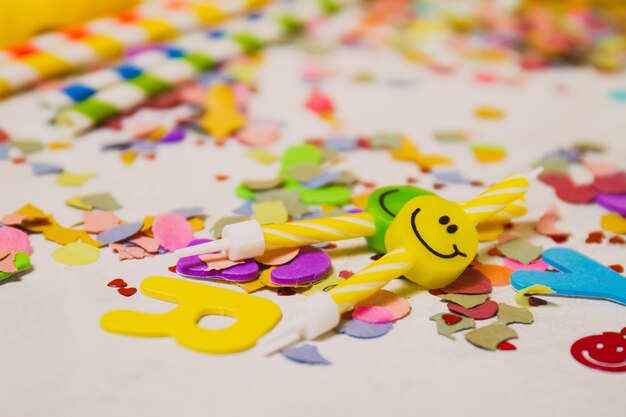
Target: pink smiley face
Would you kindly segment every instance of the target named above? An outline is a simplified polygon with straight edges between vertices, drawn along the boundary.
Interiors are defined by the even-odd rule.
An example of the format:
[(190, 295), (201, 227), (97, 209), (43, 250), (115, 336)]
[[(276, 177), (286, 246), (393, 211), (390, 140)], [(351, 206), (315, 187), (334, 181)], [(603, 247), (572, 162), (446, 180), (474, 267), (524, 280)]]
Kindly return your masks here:
[(593, 335), (580, 339), (573, 344), (571, 348), (571, 354), (577, 361), (586, 366), (596, 369), (612, 372), (626, 372), (626, 326), (620, 333), (610, 332), (606, 332), (600, 335)]

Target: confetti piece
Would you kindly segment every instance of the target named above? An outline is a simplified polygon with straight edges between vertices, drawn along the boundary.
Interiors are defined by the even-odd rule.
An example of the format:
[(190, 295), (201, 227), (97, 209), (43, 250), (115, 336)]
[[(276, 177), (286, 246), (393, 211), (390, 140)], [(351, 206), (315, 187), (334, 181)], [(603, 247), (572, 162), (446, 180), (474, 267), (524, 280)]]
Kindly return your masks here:
[(517, 350), (516, 346), (511, 343), (507, 341), (506, 341), (499, 343), (497, 346), (497, 350), (506, 351), (508, 351)]
[(466, 132), (457, 130), (447, 130), (443, 131), (435, 131), (434, 135), (436, 139), (442, 142), (453, 143), (458, 143), (465, 142), (469, 140), (469, 136)]
[(266, 287), (264, 283), (263, 283), (258, 279), (254, 279), (254, 280), (246, 282), (235, 282), (235, 284), (239, 286), (241, 288), (247, 293), (252, 293), (256, 291), (260, 290)]
[(314, 178), (303, 184), (306, 188), (313, 189), (317, 189), (323, 187), (332, 183), (336, 180), (342, 175), (341, 172), (326, 172)]
[(191, 226), (184, 217), (179, 214), (170, 212), (159, 216), (155, 218), (152, 225), (152, 229), (156, 242), (162, 247), (171, 252), (187, 246), (194, 238), (194, 233)]
[(55, 250), (52, 254), (52, 258), (59, 264), (70, 266), (79, 266), (91, 264), (97, 262), (100, 256), (100, 251), (93, 246), (80, 242), (75, 242), (63, 246)]
[(239, 141), (245, 144), (253, 146), (267, 146), (277, 141), (280, 137), (280, 131), (278, 127), (275, 123), (263, 122), (258, 122), (254, 123), (250, 123), (238, 133), (237, 137)]
[(245, 261), (233, 261), (228, 258), (226, 254), (222, 253), (210, 253), (208, 254), (204, 254), (197, 256), (208, 266), (207, 271), (216, 270), (221, 270), (229, 268), (233, 266), (243, 264)]
[(117, 288), (126, 287), (128, 284), (121, 278), (117, 278), (112, 280), (107, 284), (108, 287), (112, 287)]
[(100, 212), (84, 211), (82, 215), (84, 223), (85, 231), (89, 233), (100, 233), (110, 229), (120, 223), (120, 219), (113, 213), (107, 212)]
[(596, 243), (598, 244), (603, 243), (604, 238), (605, 240), (605, 234), (601, 231), (595, 231), (589, 233), (588, 236), (585, 241), (587, 243)]
[[(14, 272), (4, 272), (0, 271), (0, 281), (4, 280), (12, 276), (18, 272), (22, 272), (30, 268), (30, 257), (26, 253), (18, 251), (4, 251), (10, 253), (4, 257), (7, 261), (12, 259), (12, 266), (8, 266), (6, 265), (0, 266), (1, 269), (7, 269)], [(1, 254), (0, 258), (2, 258)]]
[(81, 197), (82, 202), (87, 205), (95, 209), (106, 211), (112, 211), (117, 210), (123, 208), (120, 204), (111, 194), (107, 193), (98, 193), (96, 194), (85, 195)]
[(493, 317), (497, 314), (498, 308), (498, 304), (491, 300), (487, 300), (486, 302), (476, 307), (467, 309), (460, 306), (456, 304), (450, 303), (446, 304), (448, 308), (451, 312), (459, 314), (478, 320), (482, 320), (487, 319)]
[(93, 207), (83, 202), (81, 196), (75, 196), (65, 201), (68, 206), (82, 210), (88, 211), (93, 209)]
[(272, 152), (264, 150), (259, 149), (255, 149), (250, 151), (247, 155), (255, 160), (260, 163), (265, 164), (269, 164), (278, 160), (279, 156)]
[(527, 264), (524, 264), (508, 258), (504, 258), (503, 262), (505, 267), (512, 271), (522, 270), (545, 271), (550, 267), (546, 262), (541, 259), (538, 259)]
[(32, 255), (32, 248), (27, 234), (21, 230), (8, 226), (2, 226), (0, 229), (0, 250), (17, 251), (23, 252), (29, 255)]
[(283, 201), (266, 201), (255, 203), (252, 207), (255, 219), (262, 225), (271, 224), (279, 224), (287, 222), (288, 218), (288, 212)]
[(568, 175), (569, 167), (569, 161), (564, 158), (560, 156), (552, 156), (543, 160), (534, 166), (543, 168), (543, 174), (553, 173), (557, 173), (561, 174)]
[(554, 205), (550, 205), (546, 210), (546, 211), (539, 220), (535, 227), (535, 229), (539, 234), (550, 237), (559, 237), (567, 239), (572, 233), (562, 231), (556, 228), (555, 224), (559, 217), (558, 212), (558, 208)]
[(469, 332), (465, 334), (466, 340), (478, 347), (489, 350), (496, 350), (501, 343), (518, 337), (517, 332), (504, 324), (495, 323)]
[(318, 113), (332, 113), (334, 110), (334, 106), (332, 100), (322, 92), (317, 89), (313, 89), (310, 94), (305, 103), (305, 107), (313, 112)]
[(225, 217), (218, 219), (211, 229), (212, 234), (217, 238), (221, 238), (223, 228), (228, 225), (237, 223), (248, 220), (247, 216), (228, 216), (230, 217)]
[(442, 294), (437, 296), (444, 301), (448, 301), (459, 305), (464, 308), (469, 309), (477, 306), (482, 304), (489, 299), (489, 294), (475, 294), (471, 295), (465, 294)]
[(495, 144), (472, 144), (472, 150), (477, 161), (484, 163), (493, 163), (501, 161), (506, 158), (506, 150), (503, 146)]
[(14, 264), (17, 253), (17, 251), (10, 251), (0, 250), (0, 273), (13, 273), (18, 272), (18, 268)]
[(453, 340), (456, 340), (452, 334), (463, 330), (470, 329), (475, 327), (475, 319), (464, 317), (448, 313), (439, 313), (430, 317), (430, 320), (435, 321), (437, 326), (437, 330), (439, 334), (447, 337)]
[(597, 194), (596, 198), (596, 202), (603, 207), (609, 211), (617, 213), (623, 216), (626, 216), (626, 194), (621, 195), (609, 194)]
[(378, 324), (391, 323), (395, 321), (395, 315), (393, 311), (386, 307), (378, 306), (356, 306), (352, 313), (352, 318), (368, 323)]
[(506, 257), (522, 263), (527, 264), (539, 258), (541, 255), (543, 248), (542, 246), (535, 246), (523, 239), (519, 238), (517, 239), (513, 239), (496, 246)]
[(160, 247), (156, 240), (150, 237), (143, 235), (138, 235), (138, 236), (128, 241), (142, 248), (147, 252), (152, 253), (157, 253)]
[(300, 247), (300, 252), (294, 260), (284, 265), (272, 269), (270, 276), (271, 283), (282, 286), (298, 286), (307, 285), (325, 278), (330, 272), (332, 268), (331, 258), (327, 253), (320, 249), (310, 246)]
[(557, 196), (564, 201), (575, 204), (586, 204), (592, 202), (596, 197), (597, 192), (594, 188), (592, 184), (575, 184), (568, 174), (554, 173), (547, 173), (539, 176), (540, 181), (552, 187), (555, 191)]
[(35, 162), (31, 163), (31, 167), (33, 175), (38, 176), (53, 174), (57, 174), (63, 172), (63, 168), (61, 166), (51, 163), (39, 163)]
[(40, 141), (34, 140), (12, 140), (8, 143), (13, 147), (17, 148), (24, 154), (35, 154), (41, 152), (45, 148), (44, 144)]
[(347, 320), (335, 329), (338, 333), (361, 339), (368, 339), (377, 338), (385, 335), (393, 328), (393, 324), (389, 323), (376, 324), (354, 319), (356, 320)]
[(205, 104), (206, 114), (200, 119), (200, 126), (215, 137), (218, 144), (222, 143), (225, 138), (239, 130), (245, 126), (245, 119), (237, 108), (235, 95), (233, 89), (227, 85), (222, 83), (214, 83), (208, 90)]
[(626, 172), (621, 171), (610, 174), (595, 177), (593, 182), (593, 186), (599, 193), (608, 194), (626, 194)]
[(291, 261), (297, 256), (299, 252), (299, 248), (281, 248), (270, 251), (265, 252), (264, 254), (255, 258), (256, 261), (262, 264), (270, 266), (276, 266), (285, 264)]
[(12, 214), (6, 215), (0, 220), (7, 226), (20, 225), (24, 220), (28, 218), (26, 215), (18, 214), (14, 213)]
[(333, 288), (344, 281), (344, 279), (335, 275), (331, 275), (326, 278), (317, 282), (310, 286), (300, 293), (304, 295), (308, 296), (320, 291), (326, 292)]
[(384, 148), (391, 149), (395, 150), (400, 148), (402, 144), (402, 135), (398, 133), (386, 132), (379, 132), (372, 135), (370, 139), (370, 144), (372, 148)]
[(421, 168), (425, 170), (430, 170), (437, 165), (446, 165), (452, 162), (448, 157), (441, 155), (429, 155), (421, 154), (417, 146), (408, 139), (404, 138), (399, 148), (391, 152), (391, 157), (398, 160), (411, 161), (415, 163)]
[(55, 178), (55, 183), (62, 186), (81, 186), (87, 181), (91, 179), (95, 178), (96, 174), (92, 173), (80, 174), (64, 171)]
[(582, 163), (591, 173), (594, 177), (601, 176), (607, 176), (613, 174), (619, 170), (617, 167), (606, 163), (593, 162), (586, 158), (582, 159)]
[(499, 303), (499, 307), (497, 317), (498, 323), (506, 325), (514, 323), (532, 324), (534, 320), (534, 317), (531, 311), (526, 307), (516, 307), (508, 305), (504, 303)]
[(475, 265), (473, 268), (477, 270), (487, 277), (491, 282), (493, 286), (505, 286), (510, 285), (510, 279), (512, 270), (504, 266), (497, 265), (491, 264), (483, 264), (479, 265)]
[(137, 288), (131, 287), (125, 287), (123, 288), (118, 288), (118, 293), (126, 297), (129, 297), (133, 295), (137, 292)]
[(187, 219), (194, 217), (203, 216), (204, 214), (204, 208), (200, 207), (191, 207), (187, 208), (182, 208), (171, 211), (174, 213), (176, 213)]
[(468, 268), (451, 284), (440, 290), (447, 294), (482, 294), (491, 292), (492, 286), (491, 281), (479, 271), (472, 268)]
[(475, 116), (482, 119), (488, 119), (497, 120), (501, 119), (505, 117), (505, 112), (501, 109), (496, 107), (488, 106), (481, 106), (476, 108), (474, 112)]
[(96, 240), (106, 245), (116, 242), (124, 240), (134, 235), (142, 229), (142, 223), (122, 223), (100, 234), (96, 238)]
[(147, 253), (144, 249), (138, 246), (127, 245), (120, 243), (110, 243), (109, 246), (113, 252), (118, 254), (118, 259), (121, 261), (129, 259), (142, 259), (146, 257), (151, 255)]
[(256, 191), (260, 191), (272, 189), (277, 188), (283, 185), (285, 181), (279, 177), (274, 179), (262, 180), (244, 180), (242, 183), (243, 185), (251, 190)]
[(319, 354), (317, 347), (309, 344), (306, 344), (301, 346), (281, 350), (280, 353), (288, 359), (298, 363), (313, 365), (321, 364), (322, 365), (330, 365), (331, 363)]
[(288, 170), (293, 179), (301, 183), (305, 183), (323, 174), (324, 172), (321, 166), (316, 164), (303, 164), (292, 167)]
[(432, 173), (436, 180), (444, 183), (453, 184), (468, 184), (472, 181), (468, 179), (463, 176), (463, 175), (460, 171), (450, 170), (436, 170)]
[(394, 314), (394, 320), (399, 320), (407, 316), (411, 311), (411, 306), (405, 298), (399, 296), (391, 291), (385, 290), (379, 290), (371, 296), (357, 303), (355, 307), (366, 306), (378, 306), (387, 308)]
[(51, 227), (47, 228), (43, 231), (43, 235), (46, 239), (61, 245), (65, 245), (80, 240), (84, 243), (90, 244), (97, 247), (102, 246), (99, 242), (95, 241), (88, 236), (84, 230), (77, 230), (66, 228), (56, 223), (54, 223)]
[(533, 294), (550, 293), (554, 293), (553, 289), (542, 285), (536, 284), (529, 287), (520, 290), (515, 294), (514, 299), (518, 305), (527, 307), (532, 305), (529, 302), (529, 298), (533, 298), (527, 295)]
[(601, 216), (601, 227), (605, 230), (613, 233), (620, 234), (626, 234), (626, 218), (625, 218), (618, 214), (612, 213), (608, 213)]

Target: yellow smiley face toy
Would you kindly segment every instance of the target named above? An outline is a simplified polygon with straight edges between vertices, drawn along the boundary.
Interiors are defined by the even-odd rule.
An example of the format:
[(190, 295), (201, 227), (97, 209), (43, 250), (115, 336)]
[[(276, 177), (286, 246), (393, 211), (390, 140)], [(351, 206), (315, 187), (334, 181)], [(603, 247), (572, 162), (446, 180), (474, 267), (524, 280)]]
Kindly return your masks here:
[(443, 288), (455, 280), (469, 265), (475, 257), (478, 247), (478, 235), (473, 222), (458, 204), (433, 195), (427, 195), (414, 198), (405, 204), (389, 227), (385, 238), (385, 242), (388, 252), (401, 248), (408, 250), (414, 257), (413, 268), (404, 274), (408, 279), (429, 289)]

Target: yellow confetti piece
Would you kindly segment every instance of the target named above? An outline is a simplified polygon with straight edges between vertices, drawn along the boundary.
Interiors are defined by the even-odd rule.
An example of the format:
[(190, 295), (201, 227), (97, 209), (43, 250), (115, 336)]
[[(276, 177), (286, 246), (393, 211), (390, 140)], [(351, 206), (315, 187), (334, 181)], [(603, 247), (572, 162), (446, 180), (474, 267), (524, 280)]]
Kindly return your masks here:
[(47, 144), (47, 148), (51, 150), (55, 150), (68, 149), (73, 147), (73, 143), (72, 142), (64, 141), (54, 141)]
[(251, 293), (259, 290), (265, 288), (265, 284), (258, 279), (255, 279), (255, 280), (247, 282), (237, 282), (236, 285), (237, 285), (241, 288), (247, 293)]
[(126, 165), (131, 165), (136, 159), (139, 153), (135, 150), (126, 150), (128, 151), (121, 152), (119, 156), (122, 163)]
[(69, 199), (65, 202), (68, 206), (82, 210), (90, 210), (94, 207), (82, 201), (82, 196), (78, 195)]
[(154, 221), (155, 217), (156, 216), (146, 216), (142, 227), (140, 231), (144, 233), (146, 235), (153, 238), (155, 236), (154, 235), (152, 231), (152, 225)]
[(330, 275), (330, 276), (316, 283), (302, 291), (301, 294), (308, 296), (320, 291), (328, 291), (341, 283), (345, 281), (345, 279), (335, 275)]
[(525, 306), (531, 306), (529, 303), (529, 297), (526, 295), (533, 294), (550, 293), (554, 293), (554, 290), (546, 286), (536, 284), (529, 287), (520, 290), (515, 294), (514, 299), (518, 305)]
[(429, 155), (421, 154), (418, 147), (406, 138), (403, 138), (400, 145), (397, 149), (390, 152), (391, 157), (398, 160), (412, 161), (417, 164), (420, 168), (429, 170), (438, 165), (443, 165), (450, 164), (452, 161), (448, 158), (442, 155)]
[(55, 222), (53, 216), (45, 213), (40, 209), (30, 204), (27, 204), (12, 214), (27, 216), (21, 220), (19, 225), (30, 232), (39, 233), (52, 226)]
[(255, 149), (250, 151), (247, 155), (255, 160), (260, 163), (264, 164), (268, 164), (277, 161), (279, 158), (279, 156), (272, 152), (260, 149)]
[(493, 241), (499, 238), (504, 232), (504, 223), (495, 221), (497, 222), (484, 222), (477, 225), (476, 227), (478, 234), (478, 238), (480, 242), (486, 242)]
[(68, 172), (64, 172), (56, 176), (55, 183), (62, 186), (81, 186), (87, 181), (91, 179), (95, 178), (96, 174), (94, 173), (90, 173), (80, 174)]
[(192, 217), (188, 219), (187, 220), (191, 227), (194, 232), (198, 232), (204, 229), (205, 227), (205, 222), (203, 218), (201, 217)]
[(258, 281), (264, 285), (264, 286), (272, 288), (279, 288), (282, 286), (273, 283), (270, 278), (271, 276), (271, 271), (276, 268), (272, 267), (265, 270), (261, 273), (258, 279)]
[(271, 224), (279, 224), (287, 222), (288, 218), (288, 212), (283, 202), (279, 200), (275, 201), (266, 201), (253, 204), (252, 207), (255, 219), (262, 225)]
[(505, 112), (501, 109), (496, 107), (486, 106), (481, 106), (476, 108), (474, 112), (475, 116), (479, 118), (496, 120), (501, 119), (505, 117)]
[(475, 158), (480, 162), (487, 163), (491, 163), (498, 162), (502, 160), (506, 157), (506, 150), (502, 147), (498, 145), (473, 145), (472, 148)]
[(52, 254), (53, 259), (59, 264), (71, 266), (78, 266), (91, 264), (97, 262), (100, 256), (100, 251), (93, 246), (80, 242), (75, 242), (63, 246), (55, 250)]
[(52, 226), (43, 231), (43, 235), (46, 239), (54, 242), (61, 245), (66, 245), (78, 241), (82, 236), (85, 232), (83, 231), (66, 228), (56, 223), (55, 222)]
[(626, 219), (620, 215), (615, 213), (608, 213), (601, 216), (601, 227), (605, 230), (613, 233), (620, 234), (626, 234)]
[(240, 113), (236, 105), (236, 98), (232, 89), (227, 84), (217, 83), (208, 89), (205, 103), (206, 113), (200, 121), (201, 127), (214, 136), (218, 143), (222, 143), (230, 134), (234, 133), (245, 126), (245, 118)]
[(352, 204), (362, 209), (366, 209), (367, 201), (369, 197), (369, 193), (367, 194), (361, 194), (352, 196), (351, 201)]

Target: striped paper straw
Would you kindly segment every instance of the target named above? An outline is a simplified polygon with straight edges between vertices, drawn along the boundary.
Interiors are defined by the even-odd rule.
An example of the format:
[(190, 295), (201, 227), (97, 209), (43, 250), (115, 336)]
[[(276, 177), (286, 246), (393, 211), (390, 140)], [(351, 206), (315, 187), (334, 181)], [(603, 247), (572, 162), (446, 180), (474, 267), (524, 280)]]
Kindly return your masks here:
[(310, 3), (288, 3), (289, 8), (274, 8), (263, 20), (255, 17), (246, 24), (239, 22), (234, 26), (241, 27), (241, 31), (226, 31), (210, 32), (208, 36), (200, 36), (191, 40), (187, 40), (181, 45), (184, 51), (179, 57), (169, 57), (148, 69), (141, 75), (127, 81), (105, 88), (86, 100), (70, 107), (59, 113), (56, 119), (57, 124), (68, 129), (70, 133), (77, 134), (87, 130), (109, 118), (134, 108), (149, 98), (190, 80), (201, 72), (210, 69), (216, 62), (215, 56), (222, 56), (226, 59), (254, 51), (270, 43), (281, 40), (292, 33), (294, 28), (301, 26), (306, 19), (318, 16), (311, 12)]
[(230, 0), (222, 4), (182, 3), (158, 17), (138, 17), (132, 16), (129, 20), (100, 33), (87, 35), (72, 42), (67, 42), (44, 51), (31, 53), (0, 64), (0, 98), (42, 80), (62, 75), (94, 64), (99, 61), (115, 58), (128, 48), (148, 43), (171, 38), (177, 35), (214, 24), (235, 14), (241, 13), (266, 4), (269, 0)]
[(388, 253), (359, 272), (335, 287), (328, 292), (338, 306), (340, 314), (353, 309), (356, 304), (374, 294), (392, 280), (397, 278), (413, 268), (415, 260), (414, 255), (404, 248), (398, 248)]

